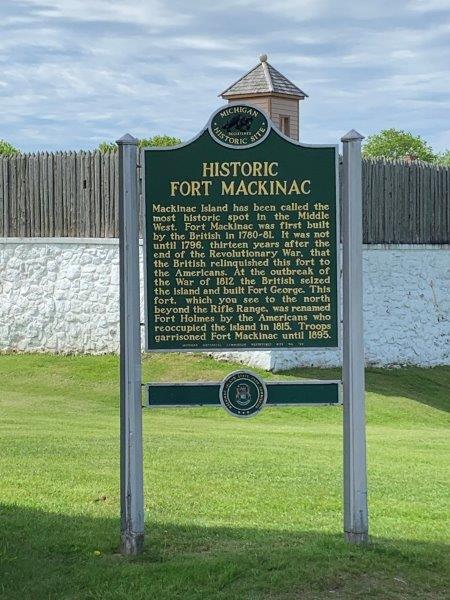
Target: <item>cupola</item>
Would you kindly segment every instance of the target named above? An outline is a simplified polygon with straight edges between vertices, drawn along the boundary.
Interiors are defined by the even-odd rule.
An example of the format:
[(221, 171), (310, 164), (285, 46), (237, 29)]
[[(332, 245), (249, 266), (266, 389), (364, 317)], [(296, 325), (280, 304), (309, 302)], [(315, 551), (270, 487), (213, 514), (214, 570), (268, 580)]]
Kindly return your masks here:
[(270, 117), (277, 127), (286, 135), (294, 140), (299, 140), (299, 102), (309, 96), (299, 88), (271, 65), (267, 60), (267, 55), (262, 53), (258, 64), (222, 92), (220, 96), (230, 102), (237, 102), (241, 101), (248, 102), (264, 110)]

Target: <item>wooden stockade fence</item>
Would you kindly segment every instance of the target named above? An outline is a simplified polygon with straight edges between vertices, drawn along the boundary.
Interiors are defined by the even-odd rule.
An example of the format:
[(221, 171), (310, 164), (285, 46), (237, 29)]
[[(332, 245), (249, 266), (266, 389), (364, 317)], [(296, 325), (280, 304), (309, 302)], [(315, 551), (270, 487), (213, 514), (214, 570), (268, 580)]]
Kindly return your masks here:
[(118, 237), (118, 161), (116, 153), (81, 152), (67, 152), (28, 154), (0, 158), (0, 235), (10, 237)]
[(400, 160), (363, 160), (362, 176), (363, 198), (363, 241), (370, 244), (387, 243), (420, 244), (435, 244), (450, 243), (450, 167), (434, 165), (421, 162), (408, 163)]
[[(118, 237), (118, 153), (84, 152), (71, 152), (25, 154), (0, 158), (0, 237)], [(364, 242), (372, 244), (383, 243), (429, 244), (450, 243), (450, 167), (430, 165), (425, 163), (381, 160), (363, 160), (363, 220)]]

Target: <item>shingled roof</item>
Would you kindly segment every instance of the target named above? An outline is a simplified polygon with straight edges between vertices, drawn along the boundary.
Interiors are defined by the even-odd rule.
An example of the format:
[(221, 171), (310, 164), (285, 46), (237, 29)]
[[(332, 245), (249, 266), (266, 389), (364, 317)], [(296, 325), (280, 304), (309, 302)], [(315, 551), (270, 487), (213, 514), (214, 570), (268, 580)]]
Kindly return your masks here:
[(262, 55), (258, 64), (230, 86), (219, 95), (225, 98), (255, 94), (277, 94), (293, 96), (301, 98), (307, 97), (307, 94), (300, 89), (272, 66), (267, 61), (267, 55)]

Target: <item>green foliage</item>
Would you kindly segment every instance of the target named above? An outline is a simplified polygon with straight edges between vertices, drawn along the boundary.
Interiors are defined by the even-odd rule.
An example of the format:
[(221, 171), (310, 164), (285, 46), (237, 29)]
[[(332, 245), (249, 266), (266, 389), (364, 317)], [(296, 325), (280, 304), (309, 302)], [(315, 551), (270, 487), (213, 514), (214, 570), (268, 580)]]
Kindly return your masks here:
[(139, 147), (164, 147), (176, 145), (181, 144), (181, 139), (174, 137), (166, 135), (156, 135), (149, 138), (144, 138), (139, 140)]
[[(166, 135), (156, 135), (149, 138), (144, 138), (140, 139), (138, 144), (140, 148), (147, 147), (165, 147), (170, 146), (177, 145), (181, 143), (181, 139), (174, 137)], [(98, 149), (102, 152), (112, 152), (116, 151), (118, 147), (116, 143), (112, 142), (107, 142), (105, 141), (99, 144)]]
[(408, 132), (392, 128), (384, 130), (377, 134), (368, 137), (363, 147), (363, 157), (382, 157), (392, 159), (400, 159), (410, 155), (416, 159), (428, 162), (434, 162), (436, 158), (432, 148), (419, 136), (415, 136)]
[(439, 165), (450, 166), (450, 150), (445, 150), (444, 152), (436, 154), (435, 163)]
[(99, 151), (104, 153), (117, 151), (118, 147), (116, 143), (112, 142), (108, 142), (104, 141), (99, 144), (98, 149)]
[(5, 140), (1, 139), (0, 140), (0, 155), (7, 156), (12, 156), (20, 153), (21, 152), (17, 149), (11, 144)]

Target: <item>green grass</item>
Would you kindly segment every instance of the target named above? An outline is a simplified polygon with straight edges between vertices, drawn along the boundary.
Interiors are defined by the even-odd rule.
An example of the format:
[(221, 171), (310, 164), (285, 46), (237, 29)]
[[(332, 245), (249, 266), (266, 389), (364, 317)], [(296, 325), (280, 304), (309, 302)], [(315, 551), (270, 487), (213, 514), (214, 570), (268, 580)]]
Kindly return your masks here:
[[(0, 355), (0, 598), (5, 599), (253, 599), (400, 598), (439, 599), (450, 598), (449, 557), (450, 368), (367, 370), (367, 400), (370, 528), (373, 543), (367, 548), (345, 545), (342, 535), (342, 408), (269, 408), (253, 420), (237, 420), (214, 408), (144, 410), (146, 545), (144, 556), (132, 559), (117, 555), (119, 532), (119, 472), (118, 361), (116, 357), (25, 355)], [(218, 380), (237, 367), (195, 355), (158, 355), (144, 361), (144, 380)], [(276, 376), (265, 373), (268, 378), (308, 377), (337, 378), (338, 370), (303, 369)]]

